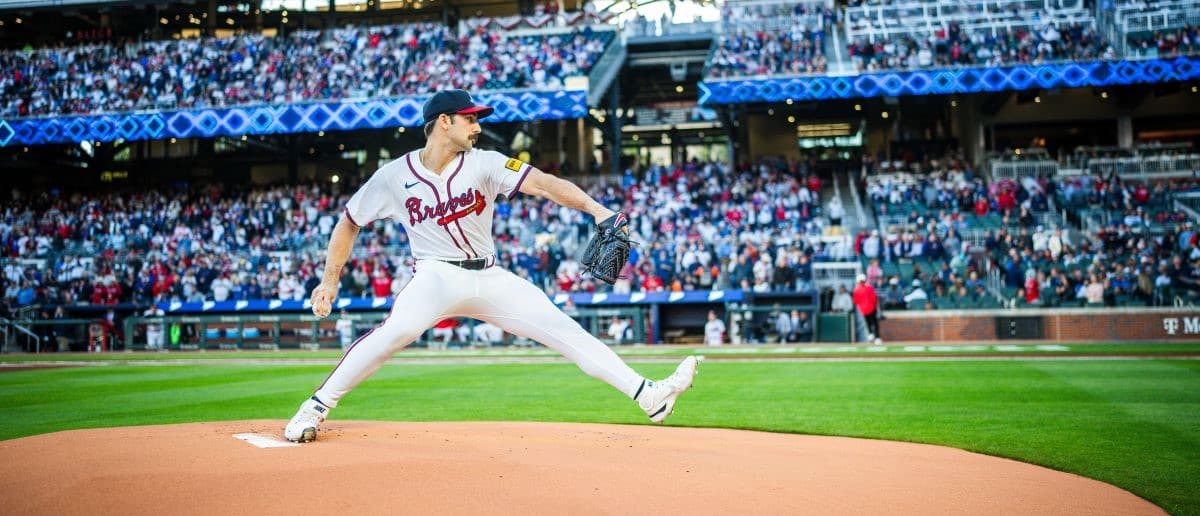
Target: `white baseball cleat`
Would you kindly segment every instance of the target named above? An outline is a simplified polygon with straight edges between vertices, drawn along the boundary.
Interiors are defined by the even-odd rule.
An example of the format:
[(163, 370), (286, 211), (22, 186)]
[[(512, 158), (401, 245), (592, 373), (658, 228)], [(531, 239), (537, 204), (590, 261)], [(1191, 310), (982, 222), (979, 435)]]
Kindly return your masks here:
[(676, 398), (692, 386), (692, 381), (697, 371), (698, 358), (694, 356), (689, 356), (683, 360), (674, 372), (663, 380), (656, 382), (646, 380), (635, 395), (635, 399), (638, 404), (654, 423), (661, 423), (672, 413)]
[(298, 442), (308, 442), (315, 441), (319, 424), (324, 421), (330, 409), (319, 401), (314, 396), (304, 402), (285, 428), (284, 435), (289, 441)]

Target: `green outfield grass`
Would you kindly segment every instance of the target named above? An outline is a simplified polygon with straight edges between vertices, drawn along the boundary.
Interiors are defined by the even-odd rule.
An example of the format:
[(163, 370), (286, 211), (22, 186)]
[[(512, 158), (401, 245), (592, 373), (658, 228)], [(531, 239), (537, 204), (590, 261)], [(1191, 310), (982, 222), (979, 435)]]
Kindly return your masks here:
[[(1200, 360), (1117, 360), (1083, 361), (1014, 359), (1010, 361), (852, 362), (706, 362), (693, 390), (681, 399), (670, 422), (677, 425), (740, 428), (782, 432), (853, 436), (940, 444), (1043, 465), (1112, 483), (1147, 498), (1175, 514), (1200, 514)], [(331, 369), (324, 365), (232, 365), (215, 363), (149, 367), (136, 365), (28, 370), (0, 373), (1, 438), (6, 439), (65, 429), (184, 422), (270, 418), (285, 420)], [(387, 366), (343, 401), (334, 419), (417, 421), (566, 421), (643, 424), (647, 421), (634, 404), (601, 382), (588, 378), (570, 364), (439, 365), (404, 362)], [(672, 363), (635, 363), (639, 371), (655, 378), (671, 372)], [(172, 352), (171, 358), (202, 356)]]

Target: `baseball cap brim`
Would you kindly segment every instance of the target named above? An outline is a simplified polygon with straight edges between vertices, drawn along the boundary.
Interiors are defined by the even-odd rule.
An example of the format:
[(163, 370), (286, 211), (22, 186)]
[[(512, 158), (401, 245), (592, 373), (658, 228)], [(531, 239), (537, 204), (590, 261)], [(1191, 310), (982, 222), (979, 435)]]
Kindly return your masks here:
[(490, 115), (494, 112), (494, 108), (486, 106), (476, 105), (457, 111), (456, 114), (464, 115), (471, 114), (476, 114), (478, 119), (484, 118)]

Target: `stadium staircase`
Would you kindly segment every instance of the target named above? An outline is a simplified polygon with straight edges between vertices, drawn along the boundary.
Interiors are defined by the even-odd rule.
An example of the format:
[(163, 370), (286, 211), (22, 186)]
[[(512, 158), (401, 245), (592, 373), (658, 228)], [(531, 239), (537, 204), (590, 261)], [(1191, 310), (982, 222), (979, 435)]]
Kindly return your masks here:
[(617, 78), (626, 61), (627, 51), (624, 37), (619, 32), (612, 42), (592, 68), (588, 75), (588, 106), (598, 106), (611, 85)]

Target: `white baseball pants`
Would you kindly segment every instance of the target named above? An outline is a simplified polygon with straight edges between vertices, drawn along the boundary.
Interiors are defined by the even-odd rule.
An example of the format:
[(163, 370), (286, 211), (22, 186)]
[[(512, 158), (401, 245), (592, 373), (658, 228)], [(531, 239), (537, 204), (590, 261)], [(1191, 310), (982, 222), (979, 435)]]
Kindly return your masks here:
[(416, 273), (407, 285), (396, 297), (389, 316), (379, 325), (360, 337), (346, 352), (341, 361), (314, 394), (321, 402), (333, 408), (350, 391), (377, 371), (393, 354), (413, 342), (437, 322), (448, 317), (470, 317), (490, 323), (510, 333), (536, 341), (558, 352), (579, 366), (585, 373), (606, 382), (632, 398), (644, 378), (631, 369), (610, 349), (552, 303), (546, 294), (529, 282), (500, 267), (474, 271), (436, 260), (421, 260), (416, 263)]

